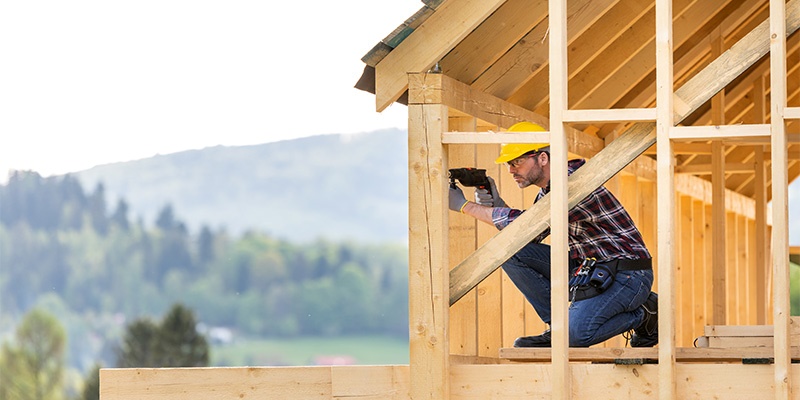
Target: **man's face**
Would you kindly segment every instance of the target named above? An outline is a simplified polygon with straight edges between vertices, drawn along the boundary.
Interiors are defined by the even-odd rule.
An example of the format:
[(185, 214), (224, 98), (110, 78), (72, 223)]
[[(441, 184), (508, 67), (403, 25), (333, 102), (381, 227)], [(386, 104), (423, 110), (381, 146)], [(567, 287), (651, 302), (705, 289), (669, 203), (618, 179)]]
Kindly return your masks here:
[(524, 155), (508, 162), (507, 166), (515, 181), (520, 188), (524, 188), (532, 185), (536, 185), (540, 187), (546, 187), (549, 179), (545, 170), (548, 161), (546, 153), (536, 153), (534, 154)]

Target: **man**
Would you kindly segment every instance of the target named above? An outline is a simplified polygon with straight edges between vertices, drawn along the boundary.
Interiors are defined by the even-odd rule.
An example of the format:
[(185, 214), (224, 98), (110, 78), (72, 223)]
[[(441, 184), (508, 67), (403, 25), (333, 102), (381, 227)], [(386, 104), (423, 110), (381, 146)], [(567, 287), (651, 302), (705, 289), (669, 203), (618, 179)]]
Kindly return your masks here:
[[(638, 230), (629, 215), (614, 196), (605, 187), (600, 187), (569, 211), (569, 266), (570, 274), (569, 341), (571, 347), (587, 347), (604, 341), (619, 334), (633, 331), (630, 341), (632, 347), (652, 347), (658, 343), (657, 320), (657, 295), (651, 291), (653, 280), (651, 257)], [(546, 230), (503, 264), (502, 268), (548, 326), (551, 321), (550, 246), (540, 243), (550, 233)], [(506, 144), (501, 147), (501, 153), (495, 163), (506, 164), (519, 188), (535, 185), (541, 188), (535, 202), (550, 192), (550, 157), (548, 144), (535, 144)], [(467, 201), (461, 189), (454, 185), (449, 190), (449, 208), (503, 229), (523, 212), (507, 206), (498, 193), (494, 180), (489, 176), (490, 189), (476, 189), (475, 202)], [(540, 335), (520, 337), (515, 340), (514, 347), (551, 347), (550, 328)], [(508, 131), (543, 131), (543, 127), (527, 122), (513, 125)], [(584, 159), (568, 161), (568, 174), (572, 173), (584, 164)]]

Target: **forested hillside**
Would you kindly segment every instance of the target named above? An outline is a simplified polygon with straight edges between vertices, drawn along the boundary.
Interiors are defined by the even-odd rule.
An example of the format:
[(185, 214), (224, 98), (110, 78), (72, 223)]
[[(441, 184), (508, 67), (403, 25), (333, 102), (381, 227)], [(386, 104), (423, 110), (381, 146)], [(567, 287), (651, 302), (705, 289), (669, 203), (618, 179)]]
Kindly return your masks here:
[(375, 333), (407, 336), (407, 247), (402, 244), (368, 244), (320, 239), (306, 242), (292, 242), (255, 230), (237, 236), (204, 225), (194, 235), (176, 215), (182, 214), (178, 207), (164, 206), (152, 221), (130, 219), (130, 202), (122, 197), (109, 205), (103, 183), (86, 192), (76, 178), (69, 176), (44, 178), (34, 172), (14, 172), (6, 185), (0, 185), (0, 341), (7, 339), (22, 316), (36, 305), (56, 314), (69, 335), (69, 364), (84, 371), (98, 360), (113, 366), (112, 351), (126, 322), (141, 316), (161, 316), (171, 305), (180, 302), (194, 310), (203, 325), (228, 327), (240, 335), (257, 336), (326, 335)]
[(189, 230), (196, 231), (204, 224), (214, 228), (224, 228), (235, 236), (251, 228), (293, 241), (308, 241), (322, 237), (334, 240), (350, 239), (374, 243), (390, 241), (401, 243), (407, 242), (407, 201), (408, 197), (407, 172), (407, 135), (403, 130), (391, 129), (354, 135), (322, 135), (257, 145), (230, 147), (221, 146), (157, 156), (145, 159), (99, 166), (72, 174), (88, 188), (93, 188), (99, 182), (104, 182), (108, 200), (124, 197), (129, 203), (132, 218), (142, 215), (146, 221), (153, 221), (165, 204), (173, 204), (179, 218), (185, 222)]

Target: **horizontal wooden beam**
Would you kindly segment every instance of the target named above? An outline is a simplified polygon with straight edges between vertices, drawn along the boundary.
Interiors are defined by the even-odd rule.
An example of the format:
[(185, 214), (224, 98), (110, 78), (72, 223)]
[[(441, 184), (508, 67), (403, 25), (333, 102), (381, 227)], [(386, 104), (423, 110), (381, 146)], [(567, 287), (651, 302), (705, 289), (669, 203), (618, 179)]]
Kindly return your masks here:
[[(164, 400), (321, 399), (409, 400), (409, 365), (371, 366), (261, 367), (130, 369), (100, 369), (100, 398), (104, 400)], [(450, 363), (450, 400), (466, 400), (500, 398), (511, 399), (549, 398), (552, 391), (552, 366), (547, 362), (531, 363), (487, 360), (483, 363)], [(768, 389), (772, 385), (773, 365), (744, 365), (737, 363), (681, 363), (676, 365), (677, 399), (743, 398), (752, 400), (773, 399)], [(574, 362), (569, 364), (572, 376), (580, 379), (581, 385), (573, 385), (572, 399), (592, 399), (596, 398), (626, 400), (657, 399), (658, 364), (624, 365), (609, 363)], [(626, 355), (633, 351), (657, 352), (657, 348), (625, 348)], [(792, 364), (792, 376), (798, 376), (800, 365)], [(551, 349), (537, 349), (549, 353)]]
[(582, 110), (565, 110), (563, 118), (565, 122), (629, 122), (652, 121), (656, 121), (656, 109), (652, 108), (631, 108), (629, 109), (604, 109)]
[(800, 107), (786, 107), (784, 110), (784, 118), (787, 119), (800, 119)]
[(442, 144), (490, 144), (513, 143), (549, 143), (550, 139), (550, 132), (502, 132), (498, 133), (494, 132), (445, 132), (442, 137)]
[[(699, 175), (710, 175), (712, 172), (712, 164), (692, 164), (688, 165), (675, 167), (675, 173), (685, 173)], [(726, 174), (739, 173), (754, 173), (754, 163), (725, 163), (724, 168)]]
[(770, 124), (744, 124), (742, 125), (686, 126), (673, 127), (670, 131), (669, 135), (671, 140), (676, 141), (726, 140), (747, 140), (757, 138), (769, 138), (770, 134)]

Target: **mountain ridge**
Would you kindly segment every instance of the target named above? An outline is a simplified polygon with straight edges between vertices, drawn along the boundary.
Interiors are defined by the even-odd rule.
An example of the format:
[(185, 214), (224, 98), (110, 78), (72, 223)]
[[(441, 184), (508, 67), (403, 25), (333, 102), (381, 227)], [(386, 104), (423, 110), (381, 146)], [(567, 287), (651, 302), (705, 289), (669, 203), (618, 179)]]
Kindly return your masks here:
[(223, 228), (231, 234), (240, 234), (252, 229), (290, 240), (308, 241), (320, 238), (374, 242), (407, 242), (407, 134), (398, 128), (377, 131), (355, 134), (328, 134), (247, 146), (217, 146), (156, 156), (138, 160), (101, 165), (72, 174), (90, 191), (102, 181), (109, 209), (113, 209), (119, 198), (124, 198), (130, 207), (132, 220), (140, 217), (147, 223), (154, 221), (159, 211), (168, 204), (172, 205), (178, 219), (184, 221), (190, 230), (197, 231), (204, 225), (214, 228)]

